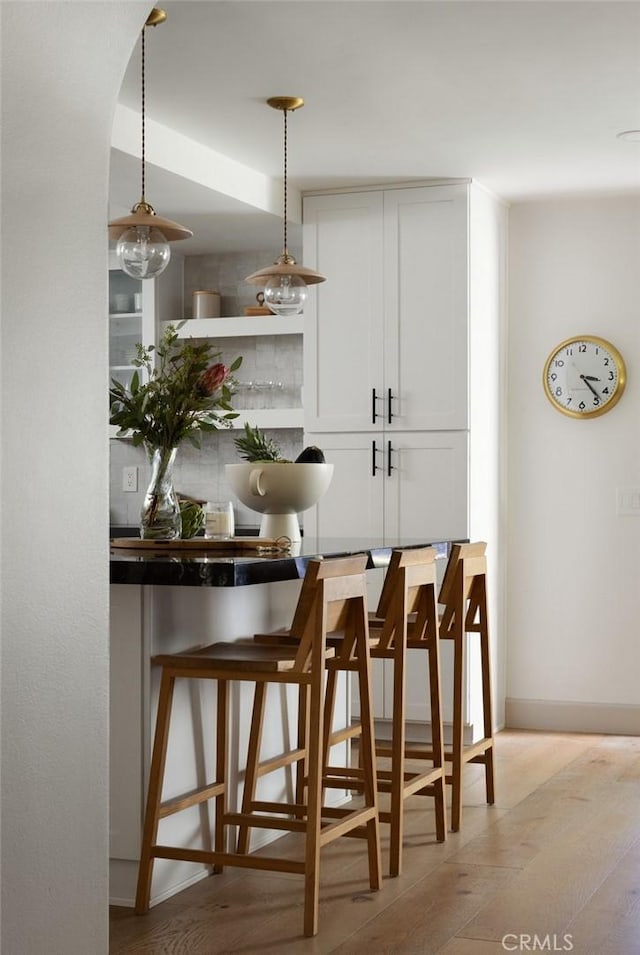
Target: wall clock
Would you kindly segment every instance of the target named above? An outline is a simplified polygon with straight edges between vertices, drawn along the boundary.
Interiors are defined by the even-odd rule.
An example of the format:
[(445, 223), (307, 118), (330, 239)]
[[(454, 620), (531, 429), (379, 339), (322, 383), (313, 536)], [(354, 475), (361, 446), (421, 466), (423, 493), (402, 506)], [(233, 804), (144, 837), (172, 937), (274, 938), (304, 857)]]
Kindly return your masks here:
[(566, 340), (554, 348), (546, 362), (543, 374), (543, 385), (545, 393), (554, 407), (568, 416), (579, 418), (591, 418), (605, 413), (617, 403), (623, 393), (626, 381), (626, 371), (624, 361), (618, 350), (609, 342), (596, 336), (577, 336)]

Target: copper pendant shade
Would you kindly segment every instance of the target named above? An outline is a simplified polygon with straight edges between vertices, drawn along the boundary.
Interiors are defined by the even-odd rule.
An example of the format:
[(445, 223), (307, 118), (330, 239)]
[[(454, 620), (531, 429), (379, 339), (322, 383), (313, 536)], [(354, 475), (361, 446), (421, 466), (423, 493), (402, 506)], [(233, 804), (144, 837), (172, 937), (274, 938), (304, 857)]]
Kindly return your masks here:
[[(248, 283), (264, 287), (265, 291), (265, 303), (278, 314), (295, 314), (301, 312), (306, 296), (306, 286), (323, 282), (327, 279), (318, 272), (297, 263), (287, 247), (287, 113), (304, 106), (303, 98), (282, 96), (269, 98), (266, 103), (272, 108), (282, 111), (284, 120), (284, 152), (283, 175), (284, 208), (283, 215), (283, 251), (273, 264), (253, 273), (244, 280)], [(282, 292), (289, 301), (278, 305), (278, 299), (282, 299)], [(300, 300), (297, 308), (294, 300), (296, 295)]]
[[(141, 34), (142, 57), (141, 62), (141, 198), (133, 207), (130, 214), (110, 221), (108, 225), (108, 239), (118, 242), (118, 256), (124, 271), (136, 277), (144, 278), (155, 277), (167, 266), (170, 256), (168, 242), (186, 239), (193, 235), (192, 231), (176, 222), (158, 215), (145, 197), (145, 29), (149, 26), (156, 26), (167, 20), (165, 11), (155, 7), (148, 16)], [(127, 253), (123, 252), (128, 242), (128, 253), (134, 250), (136, 260), (132, 267), (136, 271), (130, 271), (127, 264)], [(154, 247), (157, 252), (156, 259), (152, 260)], [(144, 261), (145, 255), (148, 261), (146, 267)]]

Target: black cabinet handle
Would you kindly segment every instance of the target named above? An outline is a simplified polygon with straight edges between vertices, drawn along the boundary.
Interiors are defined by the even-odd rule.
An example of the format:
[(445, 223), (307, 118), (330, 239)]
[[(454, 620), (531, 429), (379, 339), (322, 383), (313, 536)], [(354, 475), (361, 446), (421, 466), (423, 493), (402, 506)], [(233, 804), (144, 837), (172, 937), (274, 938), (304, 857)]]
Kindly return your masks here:
[(391, 471), (396, 468), (391, 462), (391, 456), (394, 449), (392, 448), (391, 441), (388, 441), (387, 446), (387, 476), (391, 477)]
[(372, 390), (372, 423), (375, 424), (378, 416), (376, 409), (376, 401), (381, 400), (381, 397), (376, 395), (376, 390), (374, 387)]
[(393, 416), (392, 407), (392, 400), (395, 398), (392, 394), (392, 390), (390, 387), (388, 390), (388, 423), (391, 424)]
[(376, 471), (380, 469), (376, 462), (376, 454), (378, 453), (375, 440), (372, 443), (372, 476), (375, 477), (376, 475)]

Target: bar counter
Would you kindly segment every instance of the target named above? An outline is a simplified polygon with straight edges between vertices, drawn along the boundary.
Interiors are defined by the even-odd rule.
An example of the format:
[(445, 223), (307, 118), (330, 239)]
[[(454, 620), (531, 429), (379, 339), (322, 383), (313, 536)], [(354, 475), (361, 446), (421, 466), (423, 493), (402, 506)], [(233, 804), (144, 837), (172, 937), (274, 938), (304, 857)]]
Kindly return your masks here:
[[(112, 542), (110, 567), (111, 595), (111, 760), (110, 895), (112, 904), (133, 905), (148, 766), (157, 704), (158, 675), (152, 661), (156, 654), (176, 652), (220, 640), (251, 639), (253, 634), (290, 625), (308, 561), (313, 557), (331, 558), (367, 552), (369, 605), (374, 606), (393, 547), (413, 548), (430, 545), (430, 540), (391, 540), (369, 539), (319, 540), (309, 536), (286, 552), (266, 553), (254, 549), (235, 550), (230, 542), (223, 551), (202, 550), (187, 540), (188, 549), (143, 547), (150, 542)], [(177, 682), (170, 749), (167, 759), (167, 796), (203, 785), (211, 775), (211, 762), (215, 749), (215, 686), (187, 687)], [(249, 689), (237, 683), (232, 689), (232, 748), (230, 756), (230, 807), (237, 805), (242, 789), (244, 765), (238, 742), (246, 738), (252, 702)], [(284, 695), (278, 687), (269, 689), (264, 742), (268, 753), (281, 752), (285, 741), (295, 737), (297, 697)], [(207, 874), (205, 867), (172, 860), (157, 860), (152, 891), (154, 905)], [(162, 822), (176, 842), (193, 841), (195, 847), (214, 823), (209, 811), (194, 807)], [(351, 715), (350, 686), (343, 681), (338, 688), (336, 716), (345, 726)], [(441, 570), (446, 564), (450, 541), (435, 542)], [(264, 798), (269, 799), (287, 779), (265, 780)], [(255, 848), (279, 834), (264, 830)]]
[[(393, 547), (411, 548), (428, 546), (431, 542), (441, 558), (448, 555), (449, 541), (402, 540), (358, 539), (322, 539), (311, 537), (291, 546), (291, 550), (274, 553), (227, 548), (221, 551), (209, 550), (205, 551), (191, 550), (187, 552), (176, 549), (163, 551), (160, 543), (157, 550), (136, 550), (132, 540), (132, 549), (111, 548), (110, 583), (115, 584), (203, 587), (234, 587), (302, 579), (308, 560), (314, 557), (341, 557), (363, 553), (368, 553), (368, 569), (387, 567)], [(197, 544), (194, 538), (188, 545)]]

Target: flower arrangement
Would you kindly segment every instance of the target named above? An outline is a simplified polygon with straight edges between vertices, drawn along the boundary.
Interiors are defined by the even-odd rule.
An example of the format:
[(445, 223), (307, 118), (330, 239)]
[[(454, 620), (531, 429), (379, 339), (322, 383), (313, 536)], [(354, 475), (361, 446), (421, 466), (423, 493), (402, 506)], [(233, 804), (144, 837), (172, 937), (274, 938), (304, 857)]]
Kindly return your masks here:
[[(187, 340), (181, 343), (178, 337), (178, 326), (168, 325), (156, 348), (137, 343), (137, 354), (133, 362), (136, 367), (128, 387), (113, 379), (110, 388), (110, 423), (119, 426), (119, 435), (130, 432), (135, 445), (146, 444), (148, 448), (160, 448), (166, 450), (177, 447), (185, 438), (199, 448), (202, 433), (231, 426), (231, 420), (237, 416), (231, 405), (234, 381), (233, 374), (240, 366), (242, 358), (237, 358), (230, 367), (212, 360), (220, 356), (220, 352), (212, 353), (211, 345)], [(142, 382), (137, 369), (146, 369), (146, 381)]]
[[(202, 433), (231, 426), (231, 421), (238, 416), (231, 407), (234, 383), (233, 372), (241, 366), (242, 358), (237, 358), (230, 367), (212, 360), (220, 356), (220, 352), (212, 353), (211, 345), (187, 340), (181, 343), (178, 336), (178, 326), (168, 325), (156, 348), (138, 344), (136, 357), (133, 362), (136, 367), (128, 387), (113, 379), (110, 388), (110, 423), (119, 427), (119, 435), (130, 434), (134, 445), (144, 444), (150, 459), (152, 474), (141, 511), (140, 525), (141, 537), (158, 540), (170, 540), (180, 537), (183, 530), (179, 501), (173, 487), (172, 470), (178, 446), (185, 438), (196, 447), (200, 447)], [(146, 370), (146, 381), (141, 381), (138, 369)], [(186, 531), (185, 537), (198, 530), (191, 527)]]

